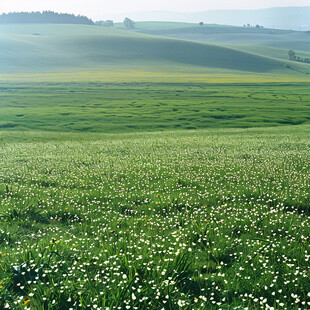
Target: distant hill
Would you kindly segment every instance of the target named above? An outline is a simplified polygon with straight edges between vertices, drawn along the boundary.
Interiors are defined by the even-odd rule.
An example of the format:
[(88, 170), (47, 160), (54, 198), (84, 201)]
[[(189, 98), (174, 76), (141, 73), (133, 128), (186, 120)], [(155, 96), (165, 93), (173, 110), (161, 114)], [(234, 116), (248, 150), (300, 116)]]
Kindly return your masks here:
[(169, 72), (180, 72), (186, 70), (203, 73), (208, 72), (223, 72), (227, 73), (244, 72), (271, 74), (276, 72), (290, 75), (295, 64), (286, 65), (286, 62), (241, 51), (211, 44), (158, 37), (141, 34), (130, 31), (101, 27), (96, 27), (85, 25), (37, 25), (0, 25), (0, 63), (1, 73), (29, 73), (70, 72), (96, 70), (143, 70)]
[[(287, 60), (287, 53), (290, 49), (302, 52), (310, 53), (310, 32), (304, 32), (288, 30), (284, 30), (256, 27), (244, 27), (207, 24), (200, 25), (191, 23), (163, 22), (136, 22), (136, 27), (135, 31), (142, 33), (180, 39), (228, 45), (230, 46), (241, 45), (245, 48), (247, 44), (283, 49)], [(266, 50), (261, 53), (267, 57)], [(302, 56), (309, 58), (309, 54)], [(120, 24), (116, 24), (117, 28), (121, 26)]]
[(76, 16), (72, 14), (60, 13), (49, 11), (45, 11), (41, 12), (21, 12), (3, 13), (0, 17), (0, 24), (28, 23), (43, 24), (41, 23), (52, 24), (50, 23), (57, 24), (84, 24), (93, 25), (94, 23), (92, 20), (84, 16)]
[(109, 15), (108, 18), (121, 21), (126, 16), (137, 21), (171, 21), (197, 23), (202, 22), (210, 24), (217, 24), (241, 26), (249, 24), (253, 26), (260, 25), (266, 28), (287, 29), (291, 30), (306, 31), (310, 30), (310, 6), (305, 7), (282, 7), (254, 10), (217, 10), (192, 13), (185, 13), (161, 11), (139, 12), (117, 15)]

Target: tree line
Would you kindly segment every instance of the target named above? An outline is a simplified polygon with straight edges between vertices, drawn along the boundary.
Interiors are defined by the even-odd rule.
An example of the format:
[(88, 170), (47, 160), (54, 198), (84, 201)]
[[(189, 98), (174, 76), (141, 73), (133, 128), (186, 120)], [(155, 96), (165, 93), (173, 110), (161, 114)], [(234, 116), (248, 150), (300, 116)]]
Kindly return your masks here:
[(295, 52), (293, 50), (289, 50), (288, 54), (289, 58), (289, 60), (301, 62), (310, 63), (310, 58), (304, 58), (297, 56)]
[(85, 16), (63, 13), (59, 13), (51, 11), (45, 11), (41, 12), (19, 12), (3, 13), (0, 17), (0, 24), (19, 23), (41, 23), (70, 24), (83, 24), (94, 25), (94, 22), (92, 20)]
[[(124, 28), (127, 29), (135, 29), (135, 22), (129, 18), (126, 17), (123, 22)], [(111, 20), (103, 20), (101, 21), (96, 21), (95, 24), (101, 26), (109, 27), (113, 27), (114, 26), (114, 22)]]

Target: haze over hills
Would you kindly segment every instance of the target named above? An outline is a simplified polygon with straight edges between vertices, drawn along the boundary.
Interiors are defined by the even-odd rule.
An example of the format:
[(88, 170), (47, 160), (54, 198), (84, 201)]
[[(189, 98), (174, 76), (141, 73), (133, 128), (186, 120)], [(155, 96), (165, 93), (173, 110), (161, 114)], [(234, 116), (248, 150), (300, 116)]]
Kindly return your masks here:
[[(74, 72), (86, 70), (124, 70), (128, 69), (143, 70), (181, 71), (190, 69), (194, 72), (205, 72), (212, 70), (231, 72), (273, 73), (292, 74), (292, 69), (302, 65), (291, 62), (290, 66), (281, 60), (211, 44), (152, 36), (119, 29), (114, 29), (84, 25), (35, 25), (1, 25), (0, 45), (1, 43), (0, 57), (1, 73), (25, 73)], [(309, 64), (304, 64), (306, 69), (310, 69)]]
[(210, 24), (217, 24), (241, 26), (249, 24), (254, 26), (258, 24), (267, 28), (286, 29), (302, 31), (310, 31), (310, 6), (307, 7), (281, 7), (253, 10), (215, 10), (202, 12), (188, 13), (161, 11), (133, 12), (132, 13), (111, 15), (98, 14), (97, 19), (102, 19), (103, 17), (107, 19), (113, 19), (116, 21), (122, 21), (126, 16), (137, 21), (170, 21), (185, 22), (198, 23), (201, 21)]
[(223, 25), (205, 24), (201, 26), (197, 24), (191, 23), (153, 22), (136, 22), (136, 31), (154, 35), (164, 36), (190, 40), (194, 40), (210, 42), (220, 42), (232, 44), (249, 43), (258, 43), (270, 41), (276, 44), (281, 41), (302, 40), (309, 41), (310, 37), (310, 32), (306, 32), (265, 28), (231, 26)]
[(287, 59), (288, 55), (288, 49), (297, 50), (299, 55), (303, 57), (310, 58), (310, 32), (304, 32), (288, 30), (280, 30), (276, 29), (243, 27), (219, 25), (212, 25), (206, 24), (201, 26), (193, 23), (154, 22), (136, 22), (136, 31), (142, 33), (166, 37), (219, 44), (235, 48), (237, 46), (246, 51), (250, 50), (253, 53), (257, 53), (277, 58)]

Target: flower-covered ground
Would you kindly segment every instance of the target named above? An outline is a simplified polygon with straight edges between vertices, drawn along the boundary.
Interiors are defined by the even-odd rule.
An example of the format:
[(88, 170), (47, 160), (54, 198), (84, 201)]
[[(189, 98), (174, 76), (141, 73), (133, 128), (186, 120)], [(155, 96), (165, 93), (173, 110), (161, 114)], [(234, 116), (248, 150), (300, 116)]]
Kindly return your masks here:
[(2, 132), (0, 145), (0, 309), (224, 309), (310, 309), (310, 206), (309, 202), (310, 174), (310, 126), (302, 126), (239, 130), (233, 129), (118, 135), (27, 132)]

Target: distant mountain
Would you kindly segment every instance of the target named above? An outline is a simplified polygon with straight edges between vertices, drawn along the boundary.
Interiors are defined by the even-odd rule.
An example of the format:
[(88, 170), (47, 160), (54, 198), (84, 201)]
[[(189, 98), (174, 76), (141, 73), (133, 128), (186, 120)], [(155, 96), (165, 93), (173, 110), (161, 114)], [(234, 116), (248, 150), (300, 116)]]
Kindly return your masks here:
[(93, 25), (94, 23), (92, 20), (84, 16), (77, 16), (72, 14), (58, 13), (51, 11), (45, 11), (41, 12), (21, 12), (3, 13), (0, 17), (0, 24), (30, 23), (43, 24), (41, 23), (52, 24), (84, 24)]
[(210, 24), (217, 24), (241, 26), (249, 24), (253, 26), (260, 25), (266, 28), (286, 29), (293, 30), (306, 31), (310, 30), (310, 6), (305, 7), (282, 7), (254, 10), (217, 10), (192, 13), (183, 13), (163, 11), (139, 12), (109, 16), (106, 17), (118, 21), (122, 21), (124, 17), (128, 17), (137, 21), (172, 21), (198, 23), (202, 22)]

